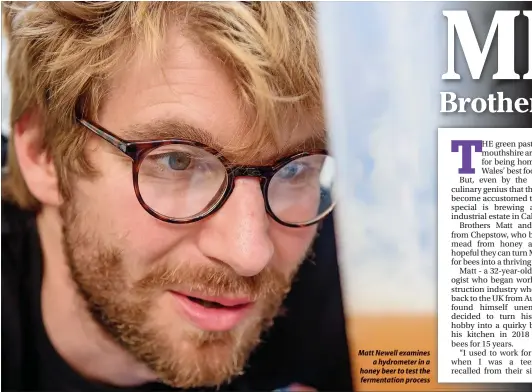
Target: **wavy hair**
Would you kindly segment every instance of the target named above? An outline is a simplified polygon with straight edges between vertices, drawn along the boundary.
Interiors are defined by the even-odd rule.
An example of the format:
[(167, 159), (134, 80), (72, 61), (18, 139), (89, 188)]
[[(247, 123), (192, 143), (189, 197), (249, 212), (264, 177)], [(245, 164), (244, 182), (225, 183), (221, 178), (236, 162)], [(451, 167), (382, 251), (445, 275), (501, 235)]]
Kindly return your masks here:
[[(111, 78), (126, 64), (132, 53), (141, 48), (156, 59), (160, 54), (164, 35), (170, 23), (181, 23), (184, 32), (197, 41), (223, 62), (234, 77), (239, 97), (252, 108), (255, 115), (250, 129), (253, 133), (253, 143), (243, 147), (251, 154), (259, 152), (267, 144), (280, 144), (280, 123), (295, 114), (318, 113), (321, 122), (322, 107), (313, 4), (309, 2), (151, 2), (78, 1), (74, 2), (2, 2), (3, 25), (9, 44), (7, 71), (11, 86), (11, 128), (28, 111), (37, 109), (43, 126), (43, 147), (52, 159), (57, 170), (61, 194), (67, 200), (70, 194), (70, 175), (90, 175), (94, 172), (83, 153), (87, 132), (76, 125), (75, 114), (81, 104), (84, 115), (96, 119)], [(8, 197), (25, 209), (39, 209), (39, 203), (30, 193), (19, 168), (11, 141), (7, 175), (3, 185), (3, 196)]]

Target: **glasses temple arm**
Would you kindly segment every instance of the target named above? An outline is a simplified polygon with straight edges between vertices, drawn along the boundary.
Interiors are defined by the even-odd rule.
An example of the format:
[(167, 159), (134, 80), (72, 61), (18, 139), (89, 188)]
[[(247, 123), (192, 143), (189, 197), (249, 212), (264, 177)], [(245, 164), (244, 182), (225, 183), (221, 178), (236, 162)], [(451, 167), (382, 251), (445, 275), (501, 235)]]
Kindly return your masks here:
[(127, 154), (127, 143), (118, 137), (113, 135), (109, 132), (103, 130), (87, 121), (83, 119), (78, 119), (76, 120), (85, 127), (109, 143), (123, 152)]

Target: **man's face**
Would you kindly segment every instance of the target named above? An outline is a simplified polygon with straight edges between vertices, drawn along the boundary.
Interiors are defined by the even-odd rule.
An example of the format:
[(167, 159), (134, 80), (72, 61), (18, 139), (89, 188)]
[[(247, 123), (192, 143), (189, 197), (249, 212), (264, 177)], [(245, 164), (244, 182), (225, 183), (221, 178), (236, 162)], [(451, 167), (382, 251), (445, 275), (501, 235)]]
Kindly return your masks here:
[[(266, 214), (259, 181), (251, 178), (237, 178), (233, 194), (218, 212), (199, 222), (181, 225), (166, 223), (149, 215), (138, 202), (133, 189), (130, 159), (97, 137), (88, 141), (87, 151), (89, 159), (101, 174), (95, 178), (77, 180), (74, 186), (74, 196), (62, 209), (66, 250), (73, 277), (95, 318), (121, 345), (146, 364), (165, 382), (180, 387), (218, 385), (241, 371), (251, 351), (257, 344), (262, 330), (270, 324), (290, 287), (292, 278), (306, 254), (316, 233), (315, 226), (293, 229), (278, 224)], [(119, 72), (99, 114), (98, 123), (117, 135), (126, 138), (131, 127), (142, 131), (142, 124), (151, 125), (164, 121), (183, 123), (205, 130), (220, 145), (237, 147), (249, 118), (235, 92), (235, 88), (226, 70), (207, 56), (194, 43), (170, 32), (162, 66), (147, 60), (147, 56), (138, 56), (136, 60)], [(288, 143), (299, 144), (311, 134), (311, 127), (300, 126)], [(147, 132), (138, 136), (148, 140), (157, 137)], [(266, 160), (276, 155), (273, 150), (264, 152)]]

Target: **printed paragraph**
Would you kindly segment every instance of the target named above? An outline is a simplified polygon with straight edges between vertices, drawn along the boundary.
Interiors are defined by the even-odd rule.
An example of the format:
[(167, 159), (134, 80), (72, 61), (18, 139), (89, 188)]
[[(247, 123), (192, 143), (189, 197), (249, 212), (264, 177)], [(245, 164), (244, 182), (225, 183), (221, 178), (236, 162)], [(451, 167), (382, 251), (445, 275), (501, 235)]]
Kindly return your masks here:
[(532, 381), (532, 205), (532, 129), (440, 129), (438, 136), (438, 382), (488, 382), (507, 383)]

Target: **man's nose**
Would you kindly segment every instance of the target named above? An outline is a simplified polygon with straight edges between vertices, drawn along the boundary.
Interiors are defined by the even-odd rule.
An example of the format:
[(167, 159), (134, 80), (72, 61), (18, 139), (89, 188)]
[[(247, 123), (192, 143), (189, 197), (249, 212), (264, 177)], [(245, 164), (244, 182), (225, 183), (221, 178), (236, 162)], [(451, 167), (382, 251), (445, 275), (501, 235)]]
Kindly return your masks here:
[(235, 182), (235, 187), (230, 197), (221, 208), (203, 222), (203, 227), (200, 232), (199, 245), (200, 250), (205, 256), (225, 263), (241, 276), (254, 276), (263, 270), (270, 262), (274, 253), (274, 247), (268, 232), (270, 221), (266, 212), (259, 180), (250, 178), (238, 178)]

